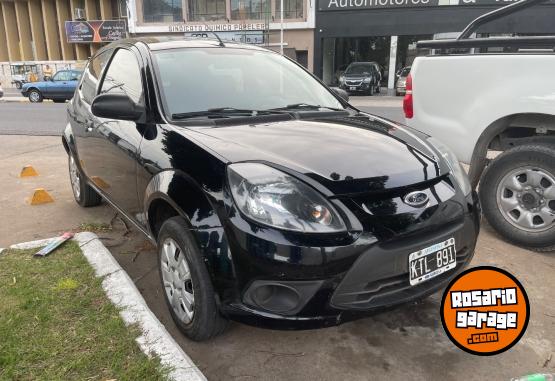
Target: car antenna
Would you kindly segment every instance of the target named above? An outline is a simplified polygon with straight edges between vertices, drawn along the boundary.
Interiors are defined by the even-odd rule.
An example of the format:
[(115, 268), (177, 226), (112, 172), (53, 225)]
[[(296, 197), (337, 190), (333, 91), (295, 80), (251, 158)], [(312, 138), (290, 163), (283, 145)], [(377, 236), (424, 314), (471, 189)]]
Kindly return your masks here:
[(224, 43), (217, 33), (210, 29), (208, 25), (205, 23), (204, 25), (206, 29), (206, 31), (212, 33), (216, 38), (219, 42), (219, 46), (221, 47), (225, 47), (225, 45)]

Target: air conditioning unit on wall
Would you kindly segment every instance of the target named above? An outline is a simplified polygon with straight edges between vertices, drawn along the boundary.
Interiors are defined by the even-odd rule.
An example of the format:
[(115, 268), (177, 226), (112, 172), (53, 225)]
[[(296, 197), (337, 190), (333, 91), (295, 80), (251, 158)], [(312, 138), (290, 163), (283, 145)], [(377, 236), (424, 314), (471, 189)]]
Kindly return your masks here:
[(75, 8), (74, 11), (74, 19), (77, 20), (86, 20), (86, 17), (85, 10), (81, 8)]

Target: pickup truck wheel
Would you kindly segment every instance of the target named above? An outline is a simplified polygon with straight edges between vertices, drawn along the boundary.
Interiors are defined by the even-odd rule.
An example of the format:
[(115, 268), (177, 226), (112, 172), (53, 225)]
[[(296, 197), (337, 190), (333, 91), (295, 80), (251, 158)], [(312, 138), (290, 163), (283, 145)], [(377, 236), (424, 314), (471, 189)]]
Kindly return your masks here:
[(479, 191), (484, 214), (490, 224), (501, 234), (510, 241), (537, 251), (550, 251), (555, 250), (555, 146), (543, 145), (526, 145), (513, 148), (500, 155), (486, 168), (480, 183)]
[(80, 206), (85, 207), (89, 207), (96, 206), (100, 204), (102, 200), (101, 196), (91, 187), (87, 184), (82, 173), (77, 165), (75, 160), (72, 154), (68, 154), (68, 161), (69, 173), (70, 181), (74, 197), (76, 201)]
[(39, 103), (43, 101), (43, 97), (41, 92), (38, 90), (34, 89), (30, 91), (28, 97), (31, 103)]
[(180, 330), (190, 339), (196, 341), (203, 341), (218, 335), (224, 331), (227, 325), (227, 320), (220, 315), (211, 280), (199, 249), (183, 217), (172, 217), (164, 222), (158, 236), (159, 270), (166, 301), (173, 319)]

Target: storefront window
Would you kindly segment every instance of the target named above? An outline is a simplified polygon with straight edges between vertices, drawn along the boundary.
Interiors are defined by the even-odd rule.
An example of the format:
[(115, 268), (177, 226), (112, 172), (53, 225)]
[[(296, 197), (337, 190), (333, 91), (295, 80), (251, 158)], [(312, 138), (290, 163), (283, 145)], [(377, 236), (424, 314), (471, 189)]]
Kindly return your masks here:
[[(283, 14), (284, 19), (303, 19), (303, 0), (283, 0), (283, 8), (284, 16)], [(276, 20), (280, 20), (281, 0), (275, 0), (275, 10)]]
[(188, 20), (193, 21), (211, 21), (222, 20), (226, 19), (226, 0), (188, 0), (189, 12), (188, 16)]
[(231, 16), (232, 20), (264, 20), (269, 19), (270, 15), (271, 15), (270, 0), (231, 0)]
[(183, 19), (182, 5), (181, 0), (143, 0), (143, 12), (144, 22), (181, 22)]

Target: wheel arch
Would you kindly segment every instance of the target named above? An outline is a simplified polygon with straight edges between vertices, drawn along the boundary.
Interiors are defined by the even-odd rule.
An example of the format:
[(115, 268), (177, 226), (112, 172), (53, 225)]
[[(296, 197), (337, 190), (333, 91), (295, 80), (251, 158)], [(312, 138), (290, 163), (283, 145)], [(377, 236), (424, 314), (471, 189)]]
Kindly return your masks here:
[[(555, 144), (555, 115), (540, 113), (514, 113), (500, 118), (489, 124), (481, 133), (474, 147), (471, 159), (469, 175), (472, 187), (475, 189), (487, 164), (487, 153), (489, 149), (504, 150), (519, 145), (528, 144), (539, 139), (547, 139)], [(554, 131), (553, 135), (547, 135), (549, 131)]]
[(169, 218), (179, 216), (183, 218), (190, 229), (203, 256), (215, 286), (217, 286), (217, 278), (216, 273), (227, 272), (231, 267), (230, 255), (228, 255), (229, 248), (223, 226), (217, 212), (217, 208), (214, 200), (210, 200), (198, 183), (181, 171), (173, 170), (167, 170), (159, 173), (150, 180), (145, 192), (144, 205), (145, 220), (150, 235), (156, 241), (163, 222)]

